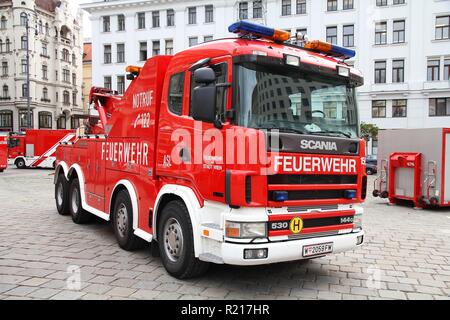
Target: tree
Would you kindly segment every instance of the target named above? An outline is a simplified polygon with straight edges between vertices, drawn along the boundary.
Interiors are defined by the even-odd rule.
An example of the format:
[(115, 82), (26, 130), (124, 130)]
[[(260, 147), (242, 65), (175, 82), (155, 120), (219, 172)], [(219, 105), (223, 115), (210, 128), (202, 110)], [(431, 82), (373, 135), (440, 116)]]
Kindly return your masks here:
[(371, 139), (375, 139), (378, 137), (379, 129), (376, 125), (363, 123), (361, 125), (361, 137), (365, 139), (366, 141), (370, 141)]

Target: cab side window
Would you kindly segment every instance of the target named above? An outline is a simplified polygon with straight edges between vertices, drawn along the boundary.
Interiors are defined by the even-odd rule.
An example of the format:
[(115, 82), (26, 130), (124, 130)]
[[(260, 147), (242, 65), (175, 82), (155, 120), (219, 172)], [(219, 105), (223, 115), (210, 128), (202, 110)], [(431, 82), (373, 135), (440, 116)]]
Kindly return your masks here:
[(173, 113), (177, 115), (182, 115), (183, 100), (184, 90), (184, 85), (185, 73), (184, 72), (173, 75), (170, 80), (168, 102), (169, 110)]
[[(221, 120), (224, 121), (226, 109), (227, 95), (227, 89), (224, 87), (218, 87), (217, 91), (216, 114), (219, 115)], [(216, 79), (216, 84), (228, 83), (228, 64), (224, 62), (225, 63), (221, 63), (214, 65), (210, 66), (215, 72), (217, 80)], [(192, 106), (192, 101), (193, 93), (194, 88), (199, 85), (194, 80), (193, 75), (191, 75), (190, 98), (190, 105)], [(192, 117), (192, 108), (190, 106), (190, 114)]]

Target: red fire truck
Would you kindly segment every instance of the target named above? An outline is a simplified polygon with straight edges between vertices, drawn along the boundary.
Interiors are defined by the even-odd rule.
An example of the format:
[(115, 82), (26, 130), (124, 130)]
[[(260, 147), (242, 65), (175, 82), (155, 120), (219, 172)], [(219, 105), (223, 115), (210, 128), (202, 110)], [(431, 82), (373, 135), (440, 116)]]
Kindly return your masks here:
[(8, 136), (4, 135), (0, 135), (0, 173), (1, 173), (5, 170), (6, 170), (8, 163), (8, 151), (7, 146), (8, 140)]
[(72, 141), (76, 138), (75, 130), (28, 130), (23, 134), (11, 134), (9, 141), (8, 161), (10, 165), (15, 165), (18, 169), (31, 168), (54, 168), (56, 159), (55, 155), (57, 147), (62, 143)]
[[(94, 215), (111, 222), (119, 245), (126, 250), (132, 250), (151, 241), (153, 253), (160, 255), (167, 271), (175, 277), (182, 279), (200, 275), (207, 270), (209, 263), (249, 266), (315, 258), (354, 249), (363, 243), (362, 216), (363, 211), (360, 205), (366, 197), (365, 142), (359, 138), (359, 124), (355, 88), (363, 84), (362, 73), (346, 65), (345, 60), (354, 55), (354, 51), (318, 41), (303, 42), (300, 36), (290, 41), (290, 33), (247, 22), (239, 22), (230, 26), (230, 31), (239, 34), (238, 38), (219, 40), (199, 45), (172, 56), (159, 56), (149, 59), (142, 68), (127, 67), (128, 79), (132, 81), (125, 94), (120, 96), (106, 89), (92, 88), (90, 100), (96, 111), (86, 124), (85, 133), (74, 143), (67, 143), (58, 148), (55, 181), (55, 196), (58, 213), (71, 215), (74, 223), (85, 223)], [(250, 159), (260, 153), (261, 161)]]

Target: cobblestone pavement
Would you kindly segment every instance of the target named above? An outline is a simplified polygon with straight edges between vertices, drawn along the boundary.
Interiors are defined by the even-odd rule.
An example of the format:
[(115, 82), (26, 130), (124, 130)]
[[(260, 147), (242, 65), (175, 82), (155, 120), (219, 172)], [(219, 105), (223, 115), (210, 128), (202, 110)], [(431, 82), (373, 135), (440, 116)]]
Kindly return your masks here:
[(383, 201), (368, 199), (365, 217), (366, 245), (355, 251), (310, 261), (246, 268), (226, 266), (213, 266), (208, 274), (200, 279), (179, 281), (169, 276), (162, 266), (159, 258), (152, 258), (148, 249), (132, 253), (121, 250), (116, 244), (112, 230), (107, 223), (98, 221), (86, 226), (74, 225), (70, 218), (59, 216), (56, 212), (53, 197), (53, 180), (52, 171), (36, 170), (21, 171), (10, 168), (0, 178), (0, 299), (345, 299), (450, 299), (450, 211), (416, 211), (411, 208), (387, 206)]

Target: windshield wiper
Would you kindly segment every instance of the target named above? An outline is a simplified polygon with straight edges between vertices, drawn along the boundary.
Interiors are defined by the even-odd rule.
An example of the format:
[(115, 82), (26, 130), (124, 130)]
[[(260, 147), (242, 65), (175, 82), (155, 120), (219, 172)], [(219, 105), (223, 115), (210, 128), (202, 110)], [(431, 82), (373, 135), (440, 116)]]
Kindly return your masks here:
[(339, 134), (344, 136), (348, 138), (352, 138), (351, 134), (346, 133), (342, 131), (330, 131), (326, 130), (328, 131), (313, 132), (309, 132), (308, 134), (315, 135), (322, 135), (335, 134)]
[(266, 126), (268, 127), (259, 127), (256, 129), (261, 130), (266, 130), (270, 131), (274, 130), (278, 130), (279, 132), (288, 133), (305, 134), (305, 132), (301, 130), (297, 129), (289, 128), (280, 128), (273, 126), (275, 127), (270, 127)]

